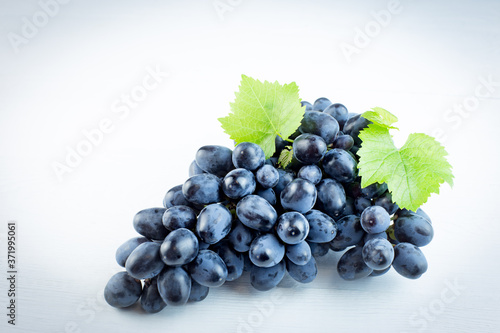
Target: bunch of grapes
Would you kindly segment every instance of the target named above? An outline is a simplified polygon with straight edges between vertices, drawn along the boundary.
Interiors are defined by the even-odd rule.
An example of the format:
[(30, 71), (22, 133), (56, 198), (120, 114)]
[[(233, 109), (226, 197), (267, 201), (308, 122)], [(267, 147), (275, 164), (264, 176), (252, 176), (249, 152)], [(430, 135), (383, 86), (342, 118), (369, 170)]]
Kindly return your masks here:
[[(430, 218), (420, 209), (414, 212), (399, 208), (392, 200), (386, 185), (376, 183), (361, 189), (357, 168), (358, 158), (356, 154), (361, 144), (358, 133), (370, 123), (358, 114), (349, 113), (343, 104), (332, 104), (327, 98), (320, 98), (313, 104), (302, 102), (306, 109), (302, 123), (295, 134), (286, 140), (276, 136), (276, 154), (267, 160), (263, 151), (256, 143), (244, 142), (239, 144), (233, 149), (211, 145), (200, 148), (189, 168), (189, 177), (184, 184), (173, 187), (165, 195), (162, 208), (151, 208), (140, 211), (134, 217), (133, 226), (142, 237), (132, 238), (119, 247), (116, 253), (116, 260), (126, 271), (115, 274), (105, 287), (105, 299), (112, 306), (120, 308), (131, 306), (139, 300), (143, 309), (150, 313), (159, 312), (168, 305), (175, 306), (205, 299), (210, 289), (238, 279), (245, 271), (249, 272), (251, 285), (258, 290), (265, 291), (275, 288), (287, 273), (299, 283), (308, 283), (314, 280), (318, 271), (315, 258), (326, 255), (329, 251), (344, 252), (337, 264), (337, 272), (344, 280), (355, 280), (370, 276), (381, 276), (393, 267), (402, 276), (412, 279), (419, 278), (427, 269), (427, 262), (419, 247), (427, 245), (433, 239), (433, 230)], [(278, 161), (283, 149), (294, 152), (291, 161), (284, 169)]]

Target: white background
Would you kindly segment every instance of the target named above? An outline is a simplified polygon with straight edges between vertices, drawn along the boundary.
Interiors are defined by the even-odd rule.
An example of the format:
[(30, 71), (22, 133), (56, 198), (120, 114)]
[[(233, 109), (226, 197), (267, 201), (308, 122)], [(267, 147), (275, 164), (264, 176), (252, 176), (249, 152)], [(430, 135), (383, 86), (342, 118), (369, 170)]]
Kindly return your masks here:
[[(388, 1), (305, 1), (221, 0), (232, 9), (221, 14), (213, 6), (218, 1), (69, 1), (44, 23), (38, 1), (0, 1), (0, 271), (0, 332), (306, 332), (496, 332), (500, 331), (498, 273), (499, 234), (498, 199), (500, 76), (500, 3), (496, 1), (400, 1), (400, 11), (382, 28), (371, 13), (388, 10)], [(452, 190), (445, 184), (439, 196), (433, 195), (424, 207), (436, 227), (434, 242), (423, 249), (429, 263), (429, 270), (420, 280), (406, 280), (393, 271), (382, 277), (349, 282), (340, 280), (334, 266), (339, 254), (332, 253), (320, 261), (320, 276), (310, 285), (298, 285), (288, 279), (270, 293), (253, 291), (246, 278), (212, 291), (204, 302), (179, 308), (168, 308), (156, 315), (146, 315), (138, 309), (117, 310), (103, 303), (102, 292), (109, 277), (120, 269), (114, 261), (115, 248), (135, 235), (131, 218), (142, 208), (160, 206), (165, 191), (187, 179), (189, 165), (198, 147), (207, 144), (232, 145), (216, 119), (226, 115), (242, 74), (283, 83), (296, 81), (302, 98), (312, 102), (321, 95), (345, 104), (351, 112), (363, 112), (374, 106), (384, 107), (400, 118), (396, 142), (401, 145), (410, 132), (437, 133), (450, 154), (456, 180)], [(6, 234), (8, 220), (18, 221), (17, 326), (7, 325)], [(52, 165), (65, 162), (68, 152), (86, 140), (83, 131), (94, 130), (103, 119), (110, 119), (114, 129), (75, 167), (58, 179)], [(151, 67), (170, 74), (127, 114), (113, 112), (122, 95), (139, 88)], [(41, 28), (27, 36), (25, 25), (36, 17)], [(354, 38), (367, 28), (371, 36), (364, 44)], [(340, 47), (356, 47), (358, 51), (347, 58)], [(15, 47), (11, 41), (14, 35), (25, 39)], [(485, 86), (484, 81), (494, 81), (493, 86)], [(488, 97), (475, 98), (477, 92)]]

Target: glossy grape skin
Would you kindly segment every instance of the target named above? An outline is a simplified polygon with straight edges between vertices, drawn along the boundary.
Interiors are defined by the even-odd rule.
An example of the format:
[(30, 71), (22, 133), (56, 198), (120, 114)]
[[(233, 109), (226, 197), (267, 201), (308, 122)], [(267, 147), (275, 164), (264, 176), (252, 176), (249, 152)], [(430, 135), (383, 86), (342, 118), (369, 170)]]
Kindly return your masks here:
[(187, 303), (191, 290), (191, 279), (186, 271), (180, 267), (166, 267), (161, 273), (158, 278), (158, 291), (161, 297), (168, 306), (180, 306)]
[(192, 229), (196, 226), (197, 217), (195, 211), (189, 207), (183, 205), (179, 205), (167, 209), (164, 213), (162, 217), (162, 223), (165, 228), (171, 231), (181, 228)]
[(396, 204), (392, 202), (392, 197), (391, 193), (387, 191), (375, 200), (375, 205), (383, 207), (388, 213), (389, 215), (393, 215), (399, 208), (400, 207)]
[(283, 244), (281, 244), (274, 234), (268, 233), (256, 237), (253, 241), (250, 247), (249, 253), (249, 257), (251, 261), (255, 266), (262, 267), (271, 267), (278, 264), (283, 258), (285, 253), (285, 248)]
[(130, 306), (134, 304), (138, 301), (141, 296), (142, 292), (142, 285), (140, 280), (135, 279), (127, 274), (126, 272), (119, 272), (112, 276), (108, 282), (104, 290), (104, 297), (107, 303), (112, 306), (118, 308), (125, 308)]
[(211, 250), (200, 250), (196, 259), (187, 265), (188, 271), (196, 282), (207, 287), (218, 287), (225, 283), (228, 273), (227, 268), (221, 257)]
[(334, 148), (325, 155), (322, 163), (324, 172), (334, 179), (341, 183), (348, 183), (352, 182), (356, 179), (357, 175), (357, 164), (355, 160), (349, 153), (342, 149)]
[(392, 262), (394, 258), (394, 250), (392, 244), (388, 240), (381, 238), (375, 238), (365, 242), (362, 251), (362, 256), (365, 263), (369, 267), (374, 270), (383, 270), (391, 266)]
[(256, 195), (249, 195), (239, 201), (236, 208), (236, 214), (238, 218), (245, 226), (263, 232), (269, 232), (274, 226), (278, 217), (276, 211), (268, 201), (261, 197)]
[(301, 213), (305, 213), (313, 208), (317, 198), (317, 192), (316, 188), (313, 184), (308, 181), (303, 179), (297, 178), (288, 184), (283, 190), (280, 195), (281, 204), (284, 209), (296, 211)]
[(165, 208), (150, 208), (139, 211), (134, 217), (133, 222), (134, 228), (138, 233), (147, 238), (153, 240), (163, 240), (166, 236), (168, 234), (168, 230), (163, 226), (162, 219), (163, 215), (166, 210)]
[(353, 147), (354, 143), (354, 141), (350, 135), (341, 135), (337, 137), (333, 143), (333, 148), (341, 149), (347, 151), (348, 151)]
[(183, 185), (177, 185), (169, 190), (165, 195), (163, 201), (163, 207), (168, 208), (179, 205), (189, 205), (190, 203), (184, 196), (182, 192), (182, 189)]
[(236, 251), (241, 252), (246, 252), (250, 249), (250, 245), (255, 237), (256, 235), (256, 231), (245, 226), (238, 220), (236, 220), (235, 224), (228, 236), (228, 240), (231, 245)]
[(218, 254), (225, 264), (227, 268), (228, 273), (225, 281), (233, 281), (237, 279), (242, 276), (244, 265), (244, 260), (242, 254), (232, 249), (227, 241), (222, 241), (217, 244), (213, 247), (213, 251)]
[(395, 220), (394, 225), (394, 235), (397, 241), (402, 242), (410, 243), (419, 247), (425, 246), (431, 242), (433, 238), (434, 233), (432, 225), (428, 221), (428, 220), (421, 216), (416, 214), (409, 214), (405, 216), (402, 216)]
[(425, 219), (431, 224), (432, 224), (432, 222), (429, 216), (420, 208), (418, 208), (415, 212), (405, 209), (398, 209), (395, 214), (395, 219), (396, 219), (403, 216), (410, 216), (415, 214)]
[(390, 270), (392, 266), (387, 267), (386, 269), (382, 270), (373, 270), (371, 274), (368, 276), (372, 277), (376, 277), (381, 276), (385, 274)]
[(231, 171), (225, 176), (222, 182), (222, 189), (226, 196), (232, 199), (239, 199), (254, 192), (256, 187), (256, 182), (253, 173), (248, 170), (242, 168), (238, 168)]
[(277, 169), (279, 174), (279, 179), (278, 183), (273, 189), (278, 197), (281, 193), (281, 192), (289, 183), (295, 179), (295, 176), (293, 172), (286, 170), (281, 169)]
[(198, 216), (198, 219), (196, 227), (196, 232), (202, 241), (209, 244), (214, 244), (218, 242), (228, 235), (231, 229), (232, 223), (232, 216), (230, 211), (224, 206), (220, 204), (212, 204), (205, 207)]
[(329, 243), (315, 243), (307, 241), (308, 244), (311, 250), (312, 255), (316, 258), (322, 257), (329, 253), (329, 249), (330, 251)]
[(334, 103), (327, 107), (323, 112), (328, 114), (330, 115), (337, 120), (340, 128), (343, 128), (346, 121), (347, 121), (348, 117), (348, 111), (346, 107), (342, 104), (338, 103)]
[(286, 267), (289, 274), (292, 278), (298, 282), (303, 283), (309, 283), (313, 281), (316, 277), (318, 272), (316, 261), (312, 256), (307, 263), (303, 265), (297, 265), (290, 261), (291, 260), (286, 260)]
[[(275, 155), (272, 156), (279, 156), (280, 153), (289, 143), (281, 138), (281, 137), (277, 135), (275, 138)], [(275, 162), (273, 166), (277, 165), (276, 164)]]
[(300, 163), (307, 164), (314, 164), (320, 161), (325, 155), (327, 150), (327, 146), (324, 140), (319, 136), (312, 134), (305, 133), (300, 135), (294, 140), (293, 145), (293, 152), (294, 156)]
[(141, 307), (145, 312), (150, 313), (157, 313), (164, 309), (167, 305), (163, 300), (158, 291), (157, 280), (156, 278), (151, 280), (145, 280), (144, 287), (140, 301)]
[(136, 237), (130, 239), (124, 243), (116, 250), (115, 257), (117, 262), (120, 266), (125, 267), (125, 263), (130, 254), (132, 253), (134, 249), (138, 246), (143, 243), (148, 242), (148, 239), (144, 237)]
[(359, 138), (359, 134), (361, 130), (367, 127), (371, 122), (365, 118), (358, 114), (349, 118), (348, 119), (345, 123), (343, 128), (343, 132), (346, 134), (350, 135), (354, 140), (355, 145), (360, 145), (361, 143), (361, 139)]
[(260, 291), (266, 291), (270, 290), (278, 285), (284, 277), (286, 271), (286, 267), (284, 261), (283, 261), (273, 266), (268, 268), (252, 265), (250, 269), (250, 275), (251, 285), (256, 289)]
[(346, 197), (344, 189), (341, 184), (336, 181), (332, 179), (323, 179), (317, 186), (317, 208), (314, 208), (324, 212), (330, 216), (336, 218), (340, 216), (344, 210), (346, 205)]
[(309, 232), (309, 223), (307, 219), (301, 214), (297, 212), (286, 212), (279, 217), (277, 222), (276, 231), (278, 236), (284, 243), (289, 244), (297, 244), (305, 240)]
[(193, 160), (189, 167), (189, 177), (199, 174), (201, 174), (205, 172), (200, 168), (196, 162), (196, 160)]
[(338, 262), (337, 267), (337, 271), (342, 279), (350, 281), (357, 280), (368, 276), (372, 273), (373, 269), (366, 265), (363, 260), (362, 253), (362, 247), (357, 246), (350, 249), (344, 253)]
[(275, 205), (277, 204), (277, 200), (276, 195), (273, 189), (269, 188), (267, 189), (261, 189), (256, 192), (256, 196), (257, 195), (263, 198), (268, 201), (271, 205)]
[(297, 265), (303, 265), (307, 264), (310, 260), (312, 256), (311, 249), (309, 245), (305, 240), (301, 242), (293, 245), (286, 245), (286, 251), (285, 253), (288, 260)]
[(309, 111), (312, 110), (312, 106), (313, 108), (312, 104), (306, 101), (301, 101), (301, 106), (304, 107), (305, 107), (305, 111)]
[(321, 180), (323, 175), (321, 169), (316, 165), (304, 165), (298, 172), (297, 177), (308, 181), (315, 185), (319, 183)]
[(207, 297), (209, 292), (209, 288), (198, 283), (195, 280), (191, 279), (191, 289), (190, 294), (188, 300), (188, 302), (199, 302), (203, 300)]
[(161, 258), (160, 251), (160, 244), (152, 242), (146, 242), (138, 246), (129, 256), (126, 261), (125, 266), (128, 274), (134, 278), (139, 279), (147, 279), (152, 278), (158, 275), (164, 267), (165, 265)]
[(363, 240), (365, 244), (372, 239), (376, 238), (380, 238), (383, 239), (388, 240), (388, 236), (386, 232), (385, 231), (383, 232), (372, 234), (366, 233), (364, 236)]
[(279, 174), (276, 168), (275, 168), (271, 165), (265, 164), (257, 170), (256, 175), (256, 179), (258, 183), (262, 186), (262, 188), (266, 189), (275, 187), (278, 184), (279, 180)]
[(197, 165), (204, 171), (217, 176), (222, 177), (228, 172), (233, 169), (232, 156), (233, 152), (229, 148), (221, 146), (213, 145), (207, 145), (202, 147), (197, 151), (195, 160)]
[(354, 205), (354, 200), (350, 197), (346, 196), (346, 205), (341, 215), (340, 215), (336, 218), (339, 219), (349, 215), (358, 215)]
[(420, 249), (414, 245), (409, 243), (399, 243), (394, 247), (395, 255), (392, 265), (397, 272), (401, 275), (407, 278), (412, 279), (418, 279), (421, 275), (427, 271), (428, 266), (427, 261), (425, 257)]
[(387, 184), (383, 183), (384, 184), (375, 183), (363, 188), (361, 188), (361, 195), (366, 198), (370, 199), (378, 197), (386, 191), (387, 191)]
[(390, 216), (385, 209), (379, 206), (370, 206), (365, 209), (361, 215), (360, 219), (362, 228), (368, 233), (378, 233), (386, 231), (389, 226), (391, 222)]
[(184, 196), (188, 201), (196, 204), (203, 205), (219, 202), (221, 199), (221, 195), (220, 186), (221, 180), (217, 176), (210, 174), (200, 174), (191, 177), (184, 183), (182, 188), (182, 192)]
[(339, 125), (336, 119), (330, 115), (319, 111), (311, 111), (304, 114), (304, 117), (301, 122), (299, 129), (301, 133), (307, 133), (314, 134), (323, 138), (323, 139), (327, 145), (333, 143), (338, 133), (339, 129)]
[(233, 164), (237, 168), (243, 168), (252, 171), (256, 170), (261, 167), (264, 163), (265, 159), (265, 155), (261, 147), (254, 143), (248, 142), (244, 142), (237, 145), (234, 149), (232, 159)]
[(309, 223), (310, 229), (307, 237), (307, 241), (317, 243), (324, 243), (332, 241), (335, 237), (337, 232), (337, 227), (335, 222), (333, 218), (326, 214), (320, 211), (316, 210), (312, 210), (305, 214), (304, 215)]
[(313, 110), (318, 111), (322, 111), (332, 104), (330, 100), (328, 98), (322, 97), (317, 99), (316, 99), (313, 105)]
[(354, 206), (357, 213), (358, 214), (362, 214), (365, 209), (373, 205), (370, 199), (362, 197), (359, 197), (354, 200)]
[(341, 251), (345, 249), (350, 246), (356, 245), (362, 241), (365, 234), (365, 232), (361, 226), (360, 219), (358, 216), (352, 215), (344, 217), (336, 222), (337, 226), (337, 234), (334, 239), (330, 243), (330, 248), (334, 251)]
[(199, 248), (198, 239), (192, 231), (184, 228), (180, 228), (173, 231), (167, 236), (161, 245), (160, 250), (161, 257), (164, 263), (170, 266), (182, 266), (192, 261), (197, 256)]

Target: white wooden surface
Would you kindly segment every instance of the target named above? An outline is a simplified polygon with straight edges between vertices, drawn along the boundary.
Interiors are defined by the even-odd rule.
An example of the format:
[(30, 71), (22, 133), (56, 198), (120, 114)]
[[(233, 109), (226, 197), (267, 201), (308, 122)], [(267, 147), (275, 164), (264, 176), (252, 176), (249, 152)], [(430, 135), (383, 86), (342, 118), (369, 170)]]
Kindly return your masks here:
[[(23, 25), (41, 10), (38, 1), (0, 1), (0, 9), (0, 207), (0, 308), (7, 313), (6, 255), (7, 221), (18, 221), (17, 326), (11, 327), (1, 312), (0, 332), (317, 332), (496, 332), (500, 331), (498, 273), (499, 233), (498, 194), (500, 79), (500, 3), (496, 1), (400, 1), (401, 10), (378, 33), (371, 13), (389, 9), (386, 1), (178, 1), (69, 1), (15, 52), (9, 40), (9, 33), (22, 34)], [(457, 180), (453, 190), (444, 185), (441, 195), (432, 197), (424, 207), (433, 219), (436, 235), (433, 243), (422, 249), (429, 260), (429, 271), (418, 281), (407, 280), (392, 272), (379, 278), (346, 283), (339, 278), (333, 266), (339, 255), (333, 253), (320, 261), (320, 276), (310, 285), (298, 285), (287, 279), (276, 289), (265, 294), (250, 289), (247, 278), (211, 291), (209, 297), (199, 304), (167, 309), (156, 315), (146, 315), (135, 309), (120, 311), (103, 304), (102, 291), (109, 277), (120, 269), (113, 260), (116, 247), (133, 235), (132, 218), (137, 210), (160, 205), (165, 190), (184, 181), (197, 147), (206, 144), (232, 145), (215, 120), (226, 114), (242, 73), (262, 79), (298, 82), (302, 98), (312, 101), (321, 95), (344, 104), (355, 113), (378, 105), (398, 115), (401, 132), (395, 136), (400, 145), (411, 131), (435, 134), (441, 128)], [(51, 165), (56, 161), (63, 163), (69, 147), (73, 149), (85, 139), (81, 131), (93, 129), (104, 118), (110, 118), (114, 127), (82, 162), (59, 181)], [(157, 67), (170, 74), (123, 118), (113, 111), (114, 103), (142, 83), (148, 69)], [(353, 43), (357, 29), (373, 28), (371, 40), (347, 61), (339, 46)], [(232, 9), (219, 16), (213, 3), (231, 4)], [(461, 114), (449, 110), (469, 102)], [(484, 79), (495, 82), (486, 87)]]

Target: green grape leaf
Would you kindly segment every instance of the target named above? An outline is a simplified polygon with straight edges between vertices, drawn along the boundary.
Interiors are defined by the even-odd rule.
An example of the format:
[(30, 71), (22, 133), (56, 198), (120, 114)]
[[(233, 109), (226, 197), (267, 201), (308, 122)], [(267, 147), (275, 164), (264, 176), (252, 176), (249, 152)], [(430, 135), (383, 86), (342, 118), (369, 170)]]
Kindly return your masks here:
[(362, 114), (362, 117), (367, 118), (365, 119), (369, 120), (375, 124), (386, 128), (396, 129), (398, 128), (391, 125), (399, 120), (396, 116), (384, 109), (379, 107), (376, 107), (372, 109), (374, 111), (367, 111)]
[(235, 101), (230, 104), (231, 112), (228, 116), (218, 119), (224, 130), (236, 144), (243, 142), (252, 142), (258, 144), (264, 152), (267, 159), (275, 153), (275, 139), (277, 135), (285, 139), (294, 133), (300, 125), (306, 108), (301, 106), (298, 86), (293, 82), (289, 84), (281, 85), (277, 82), (272, 83), (267, 81), (262, 82), (247, 76), (242, 75), (239, 91), (235, 93)]
[(278, 163), (283, 169), (287, 167), (291, 162), (293, 158), (293, 149), (291, 146), (287, 146), (282, 150), (278, 159)]

